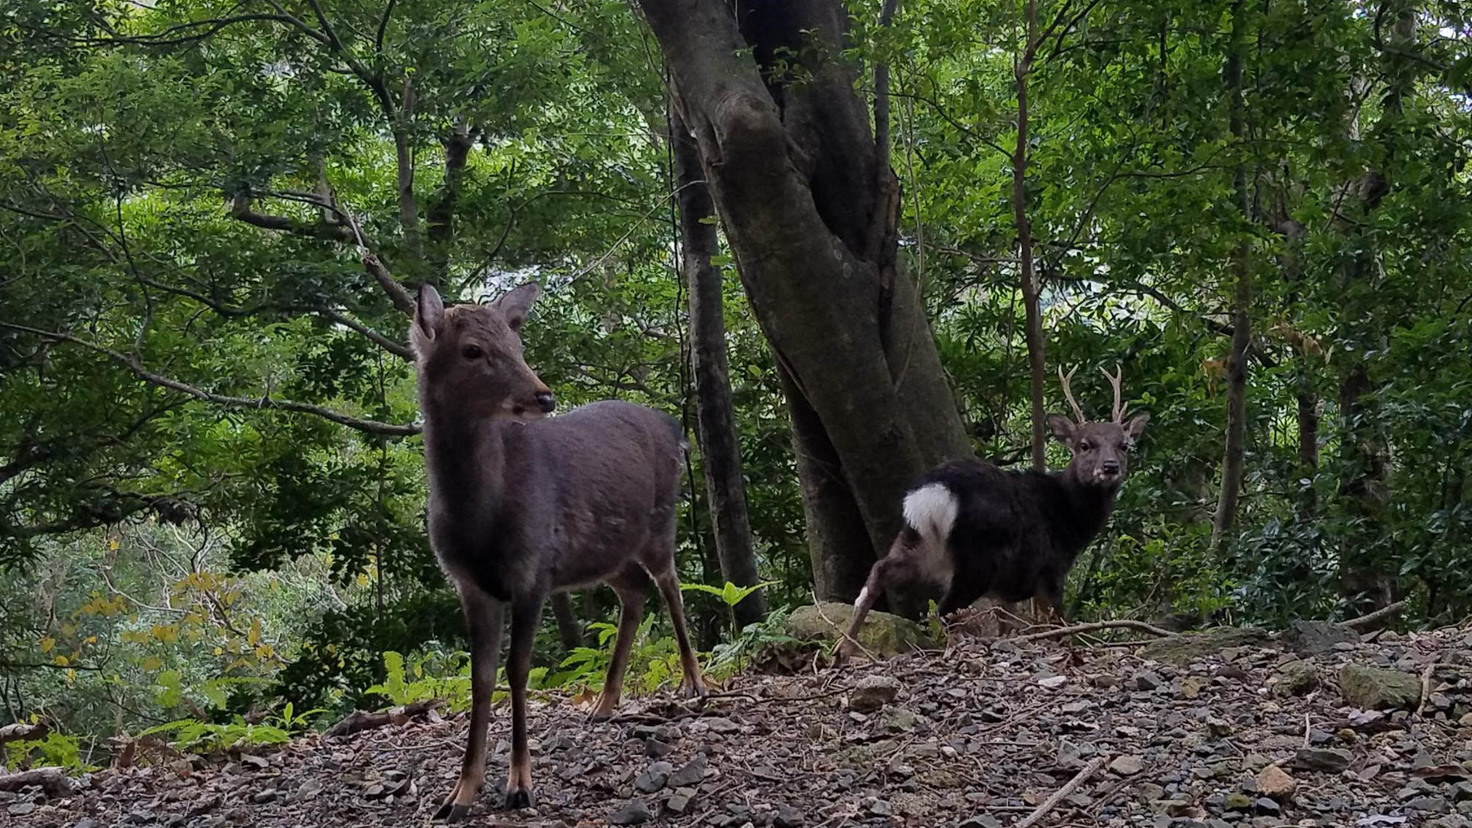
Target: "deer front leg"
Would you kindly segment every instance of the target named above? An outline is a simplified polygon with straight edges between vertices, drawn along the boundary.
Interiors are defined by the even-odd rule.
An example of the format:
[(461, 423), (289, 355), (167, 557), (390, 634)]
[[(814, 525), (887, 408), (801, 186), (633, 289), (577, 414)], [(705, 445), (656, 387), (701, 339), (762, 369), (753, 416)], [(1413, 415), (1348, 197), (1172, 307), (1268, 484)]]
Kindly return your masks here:
[(501, 603), (474, 586), (460, 586), (462, 608), (466, 618), (471, 644), (471, 684), (472, 700), (467, 744), (458, 781), (434, 817), (453, 823), (465, 817), (484, 783), (488, 724), (503, 628), (503, 609)]
[(511, 638), (507, 669), (513, 710), (512, 733), (512, 752), (506, 785), (505, 808), (511, 810), (535, 806), (531, 773), (531, 761), (527, 733), (527, 682), (530, 671), (534, 638), (540, 621), (542, 606), (545, 596), (539, 595), (518, 598), (513, 604)]
[(637, 631), (643, 616), (648, 587), (648, 578), (643, 569), (636, 565), (632, 565), (615, 579), (608, 581), (619, 597), (621, 609), (614, 649), (605, 678), (604, 686), (593, 711), (589, 716), (589, 722), (607, 721), (611, 717), (619, 702), (628, 660)]
[(671, 616), (681, 660), (683, 675), (682, 689), (686, 698), (703, 697), (707, 696), (707, 689), (703, 681), (698, 663), (689, 639), (678, 577), (672, 563), (669, 569), (657, 576), (656, 582)]

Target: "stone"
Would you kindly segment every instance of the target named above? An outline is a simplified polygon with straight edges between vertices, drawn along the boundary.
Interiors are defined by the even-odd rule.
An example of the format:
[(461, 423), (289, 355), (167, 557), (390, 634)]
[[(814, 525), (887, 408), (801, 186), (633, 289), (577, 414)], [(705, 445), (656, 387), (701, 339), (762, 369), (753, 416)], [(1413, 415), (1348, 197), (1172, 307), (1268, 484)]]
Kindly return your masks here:
[(772, 823), (775, 828), (801, 828), (805, 823), (805, 817), (802, 812), (786, 804), (780, 804)]
[(1361, 637), (1354, 630), (1334, 622), (1319, 621), (1296, 620), (1291, 622), (1283, 640), (1291, 650), (1302, 655), (1309, 656), (1323, 655), (1335, 651), (1336, 645), (1358, 643)]
[(1252, 798), (1244, 793), (1229, 793), (1224, 800), (1224, 809), (1231, 811), (1249, 811), (1252, 807)]
[(637, 825), (649, 821), (653, 816), (644, 801), (632, 800), (608, 816), (609, 825)]
[(665, 802), (665, 809), (672, 814), (677, 815), (684, 815), (689, 812), (692, 804), (692, 798), (686, 795), (677, 793)]
[(1314, 689), (1319, 683), (1318, 670), (1312, 662), (1297, 660), (1283, 665), (1277, 670), (1273, 687), (1274, 693), (1280, 696), (1302, 695)]
[(1038, 679), (1038, 684), (1043, 687), (1049, 689), (1056, 689), (1062, 687), (1067, 681), (1067, 677), (1063, 676), (1050, 676)]
[(1129, 687), (1143, 691), (1152, 691), (1158, 688), (1162, 683), (1162, 679), (1158, 674), (1148, 671), (1143, 671), (1131, 677), (1129, 683)]
[(1122, 776), (1131, 776), (1140, 772), (1143, 768), (1143, 760), (1141, 756), (1125, 754), (1118, 757), (1108, 766), (1110, 771)]
[(1251, 646), (1261, 644), (1269, 640), (1269, 632), (1260, 628), (1215, 627), (1199, 631), (1156, 639), (1145, 646), (1142, 651), (1144, 656), (1155, 660), (1178, 665), (1184, 665), (1208, 655), (1215, 655), (1225, 649)]
[[(875, 611), (867, 615), (858, 635), (861, 656), (866, 652), (878, 658), (885, 658), (910, 652), (917, 649), (936, 650), (943, 648), (945, 642), (936, 640), (928, 627), (893, 614)], [(793, 637), (805, 640), (837, 641), (852, 619), (853, 607), (847, 603), (825, 602), (817, 605), (802, 606), (793, 611), (786, 622), (786, 632)]]
[(693, 787), (699, 784), (703, 780), (707, 762), (705, 754), (701, 752), (679, 769), (668, 775), (666, 782), (669, 786), (678, 788)]
[(10, 815), (17, 816), (25, 816), (35, 811), (37, 806), (31, 802), (18, 802), (8, 806), (7, 811)]
[(1440, 796), (1422, 796), (1410, 800), (1404, 803), (1406, 808), (1424, 813), (1443, 814), (1450, 811), (1450, 806), (1446, 799)]
[(1281, 806), (1275, 800), (1265, 797), (1261, 797), (1253, 801), (1253, 810), (1261, 814), (1274, 815), (1281, 813)]
[(1395, 709), (1414, 710), (1420, 701), (1421, 685), (1419, 677), (1396, 670), (1358, 663), (1349, 663), (1340, 672), (1340, 685), (1341, 693), (1346, 702), (1356, 707), (1367, 709)]
[(1349, 767), (1352, 757), (1348, 751), (1338, 749), (1309, 747), (1298, 749), (1294, 759), (1294, 765), (1299, 768), (1330, 773), (1341, 773)]
[(971, 817), (961, 823), (957, 828), (1003, 828), (1002, 823), (995, 818), (988, 815), (980, 815)]
[(269, 788), (255, 793), (252, 798), (253, 802), (260, 804), (270, 803), (278, 799), (279, 793), (276, 789)]
[(1279, 801), (1285, 801), (1291, 798), (1297, 788), (1297, 781), (1277, 765), (1270, 765), (1258, 773), (1256, 777), (1256, 784), (1258, 792), (1266, 796)]
[(851, 710), (863, 713), (874, 712), (893, 701), (902, 685), (898, 680), (890, 676), (880, 675), (869, 675), (860, 680), (849, 693), (849, 706)]
[(913, 731), (920, 727), (924, 721), (922, 717), (912, 711), (899, 707), (890, 707), (883, 712), (880, 722), (882, 729), (892, 733), (901, 733)]
[(658, 761), (651, 764), (637, 776), (634, 782), (634, 788), (642, 793), (651, 794), (663, 789), (668, 782), (674, 769), (670, 763)]
[(661, 759), (669, 755), (674, 751), (674, 747), (657, 739), (652, 738), (645, 742), (645, 747), (646, 757), (657, 759)]

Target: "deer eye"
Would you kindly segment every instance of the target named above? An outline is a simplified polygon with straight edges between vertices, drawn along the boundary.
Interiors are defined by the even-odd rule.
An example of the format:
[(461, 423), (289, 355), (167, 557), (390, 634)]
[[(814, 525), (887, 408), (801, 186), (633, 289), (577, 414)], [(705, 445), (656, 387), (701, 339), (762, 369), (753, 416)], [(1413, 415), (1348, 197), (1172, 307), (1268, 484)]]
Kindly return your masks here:
[(484, 351), (480, 346), (473, 344), (467, 344), (462, 349), (462, 356), (468, 360), (481, 359), (484, 355)]
[(1093, 450), (1094, 446), (1092, 442), (1086, 440), (1079, 443), (1079, 451), (1088, 451)]

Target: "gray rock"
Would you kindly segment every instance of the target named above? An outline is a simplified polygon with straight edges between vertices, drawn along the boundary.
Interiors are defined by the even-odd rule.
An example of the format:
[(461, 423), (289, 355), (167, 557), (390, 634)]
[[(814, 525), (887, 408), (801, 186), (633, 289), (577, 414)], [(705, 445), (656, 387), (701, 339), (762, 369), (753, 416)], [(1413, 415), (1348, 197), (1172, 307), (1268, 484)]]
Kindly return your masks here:
[(674, 747), (657, 739), (651, 738), (645, 742), (645, 752), (648, 757), (656, 759), (661, 759), (667, 756), (674, 751)]
[(1311, 747), (1299, 749), (1294, 757), (1294, 766), (1301, 769), (1331, 773), (1341, 773), (1349, 767), (1352, 757), (1348, 751), (1337, 749)]
[(772, 824), (776, 828), (801, 828), (805, 823), (805, 817), (803, 813), (786, 804), (780, 804)]
[(31, 802), (18, 802), (8, 806), (7, 811), (10, 815), (17, 816), (25, 816), (35, 811), (37, 806)]
[(707, 763), (707, 759), (704, 753), (700, 753), (676, 771), (668, 775), (667, 784), (673, 787), (680, 788), (693, 787), (699, 784), (703, 779)]
[(653, 763), (637, 776), (633, 786), (642, 793), (651, 794), (663, 789), (666, 785), (674, 769), (670, 763), (659, 761)]
[(268, 788), (255, 793), (252, 798), (253, 802), (260, 804), (270, 803), (276, 800), (280, 793), (275, 789)]
[(1135, 755), (1130, 755), (1121, 755), (1108, 765), (1109, 770), (1122, 776), (1131, 776), (1138, 773), (1142, 770), (1144, 765), (1142, 757)]
[(922, 725), (924, 720), (921, 716), (907, 709), (898, 707), (892, 707), (885, 710), (881, 718), (881, 725), (884, 730), (894, 733), (901, 733), (914, 731)]
[(1359, 642), (1360, 636), (1353, 630), (1335, 622), (1295, 620), (1290, 625), (1283, 641), (1295, 652), (1309, 656), (1326, 654), (1333, 651), (1338, 644), (1351, 644)]
[(849, 693), (849, 701), (850, 709), (863, 713), (868, 713), (879, 710), (885, 705), (893, 701), (902, 685), (896, 678), (882, 675), (871, 675), (863, 678)]
[(1419, 677), (1395, 670), (1357, 663), (1346, 664), (1340, 674), (1340, 688), (1345, 701), (1354, 706), (1366, 709), (1397, 709), (1414, 710), (1420, 701), (1421, 685)]
[(1161, 677), (1155, 673), (1148, 671), (1143, 671), (1130, 678), (1129, 685), (1131, 688), (1144, 691), (1152, 691), (1156, 689), (1163, 683)]
[(638, 800), (632, 800), (611, 814), (608, 818), (610, 825), (637, 825), (649, 821), (653, 816), (645, 802)]
[(1299, 660), (1287, 663), (1278, 668), (1276, 675), (1276, 681), (1273, 688), (1276, 695), (1284, 696), (1301, 695), (1310, 691), (1319, 685), (1318, 668), (1311, 662)]
[(1445, 798), (1440, 796), (1421, 796), (1404, 803), (1407, 808), (1424, 813), (1437, 814), (1447, 813), (1451, 810), (1449, 804)]
[[(932, 637), (928, 628), (902, 617), (882, 612), (869, 612), (857, 637), (862, 650), (881, 658), (907, 653), (917, 649), (933, 650), (942, 648), (943, 644)], [(849, 604), (825, 602), (815, 606), (810, 605), (797, 608), (789, 617), (786, 624), (788, 634), (798, 639), (836, 641), (851, 620), (853, 607)]]

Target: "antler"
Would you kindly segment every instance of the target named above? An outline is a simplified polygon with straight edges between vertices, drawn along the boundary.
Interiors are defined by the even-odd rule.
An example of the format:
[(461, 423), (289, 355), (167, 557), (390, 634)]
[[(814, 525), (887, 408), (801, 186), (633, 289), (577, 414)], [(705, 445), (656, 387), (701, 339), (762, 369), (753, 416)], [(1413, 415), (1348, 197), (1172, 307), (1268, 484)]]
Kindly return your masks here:
[(1127, 406), (1123, 404), (1121, 387), (1122, 379), (1122, 366), (1116, 363), (1116, 373), (1112, 375), (1101, 367), (1100, 371), (1106, 376), (1113, 388), (1114, 397), (1113, 406), (1113, 419), (1115, 423), (1123, 423)]
[(1079, 424), (1085, 424), (1087, 421), (1074, 397), (1071, 392), (1070, 385), (1070, 381), (1077, 369), (1077, 365), (1065, 376), (1060, 365), (1056, 368), (1064, 394), (1068, 402), (1072, 408)]

